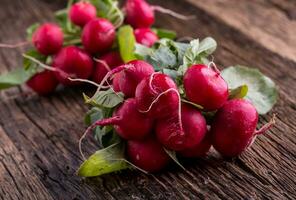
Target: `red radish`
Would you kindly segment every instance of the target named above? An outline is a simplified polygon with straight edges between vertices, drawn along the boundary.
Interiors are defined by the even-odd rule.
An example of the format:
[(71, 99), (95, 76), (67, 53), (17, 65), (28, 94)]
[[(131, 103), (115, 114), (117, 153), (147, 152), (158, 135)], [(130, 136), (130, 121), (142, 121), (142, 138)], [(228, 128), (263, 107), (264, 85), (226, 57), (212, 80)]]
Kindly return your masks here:
[(152, 47), (159, 39), (158, 37), (151, 29), (147, 28), (139, 28), (134, 31), (134, 34), (137, 42), (144, 45), (148, 47)]
[(85, 51), (80, 49), (80, 48), (73, 46), (69, 46), (64, 48), (59, 51), (59, 53), (54, 56), (52, 65), (55, 69), (56, 70), (55, 74), (57, 78), (62, 84), (67, 85), (73, 85), (77, 84), (77, 82), (73, 82), (68, 79), (69, 78), (74, 78), (85, 79), (89, 78), (92, 72), (93, 68), (93, 62), (91, 58)]
[(136, 88), (140, 81), (146, 77), (154, 73), (154, 68), (148, 63), (144, 61), (139, 60), (135, 60), (115, 68), (111, 71), (107, 73), (107, 74), (102, 81), (99, 87), (98, 88), (97, 92), (100, 91), (101, 87), (108, 79), (116, 74), (120, 73), (120, 78), (116, 81), (119, 81), (115, 83), (119, 85), (118, 86), (121, 92), (123, 92), (126, 97), (134, 97)]
[(147, 138), (147, 139), (140, 141), (128, 141), (127, 146), (127, 154), (131, 162), (138, 167), (148, 172), (154, 172), (159, 171), (166, 167), (170, 160), (170, 158), (163, 148), (162, 145), (153, 138)]
[(72, 5), (69, 12), (69, 17), (72, 23), (79, 26), (83, 27), (84, 26), (90, 21), (95, 18), (96, 18), (97, 13), (95, 5), (94, 7), (91, 3), (84, 1), (80, 1), (82, 2), (78, 2)]
[(92, 75), (92, 80), (97, 83), (101, 83), (101, 82), (109, 71), (110, 71), (114, 68), (123, 64), (124, 63), (121, 58), (120, 54), (118, 52), (112, 51), (114, 52), (110, 52), (100, 57), (97, 61), (94, 71)]
[(144, 0), (127, 0), (125, 5), (126, 17), (126, 22), (135, 28), (146, 28), (151, 27), (155, 20), (154, 12), (151, 6)]
[(113, 84), (113, 90), (116, 92), (120, 92), (120, 89), (119, 82), (121, 78), (121, 73), (119, 73), (115, 75), (113, 79), (112, 86)]
[(203, 106), (205, 110), (210, 111), (218, 109), (223, 106), (223, 104), (227, 101), (229, 94), (228, 90), (228, 86), (224, 79), (221, 77), (220, 72), (216, 69), (211, 68), (205, 65), (200, 64), (196, 65), (190, 67), (186, 72), (183, 80), (185, 92), (187, 97), (190, 101), (199, 105)]
[(137, 85), (145, 78), (149, 76), (155, 72), (153, 66), (148, 63), (144, 61), (139, 60), (135, 60), (126, 64), (127, 69), (126, 67), (123, 71), (119, 72), (121, 73), (119, 81), (119, 85), (120, 91), (124, 93), (126, 97), (134, 97)]
[(137, 105), (140, 112), (148, 114), (151, 118), (160, 118), (172, 115), (178, 109), (180, 101), (180, 97), (178, 92), (177, 87), (173, 80), (168, 76), (164, 74), (159, 73), (155, 73), (148, 77), (147, 77), (140, 82), (136, 89), (135, 97), (137, 101)]
[(178, 155), (180, 155), (187, 158), (198, 158), (206, 156), (209, 151), (211, 147), (211, 141), (210, 134), (206, 134), (206, 135), (202, 141), (197, 145), (194, 146), (194, 147), (177, 152), (180, 154)]
[(54, 72), (46, 70), (44, 71), (36, 74), (29, 80), (28, 80), (26, 84), (34, 91), (40, 95), (47, 95), (55, 91), (55, 90), (58, 85), (58, 81), (55, 76), (54, 73)]
[(168, 149), (177, 151), (180, 150), (191, 148), (199, 144), (203, 139), (207, 131), (206, 120), (199, 111), (192, 107), (188, 105), (183, 104), (181, 111), (181, 121), (179, 120), (180, 118), (179, 114), (177, 112), (172, 116), (157, 121), (156, 130), (156, 134), (159, 142), (164, 145)]
[(135, 99), (127, 99), (114, 113), (112, 118), (100, 120), (95, 123), (91, 128), (91, 129), (95, 127), (96, 126), (100, 126), (113, 125), (118, 135), (127, 140), (140, 140), (146, 137), (151, 131), (153, 125), (153, 121), (149, 118), (139, 112), (138, 112)]
[(82, 35), (82, 41), (83, 45), (87, 52), (91, 53), (92, 54), (105, 52), (111, 48), (115, 40), (115, 27), (109, 21), (105, 19), (98, 18), (92, 20), (86, 24), (83, 30)]
[(48, 55), (54, 54), (56, 53), (62, 48), (63, 44), (63, 33), (60, 27), (54, 24), (49, 23), (45, 23), (37, 29), (34, 33), (32, 37), (32, 41), (35, 47), (41, 54)]
[(262, 127), (260, 130), (256, 131), (256, 127), (258, 122), (258, 114), (255, 108), (249, 101), (242, 99), (234, 99), (226, 102), (222, 108), (218, 110), (211, 127), (211, 135), (214, 148), (222, 155), (228, 157), (232, 157), (237, 156), (243, 152), (247, 147), (251, 145), (256, 136), (263, 133), (271, 127), (274, 123), (274, 121), (271, 122)]

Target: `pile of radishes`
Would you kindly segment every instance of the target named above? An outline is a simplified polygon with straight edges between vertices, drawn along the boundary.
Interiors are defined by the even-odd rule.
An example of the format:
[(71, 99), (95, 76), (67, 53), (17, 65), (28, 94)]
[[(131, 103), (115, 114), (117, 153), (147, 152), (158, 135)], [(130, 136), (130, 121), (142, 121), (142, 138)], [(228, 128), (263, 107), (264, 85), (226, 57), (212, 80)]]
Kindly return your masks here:
[(89, 83), (98, 87), (96, 92), (91, 98), (84, 94), (85, 102), (92, 106), (86, 117), (86, 122), (89, 126), (79, 141), (79, 149), (82, 155), (82, 141), (89, 133), (93, 133), (102, 149), (95, 153), (80, 166), (79, 175), (89, 177), (113, 172), (132, 167), (148, 172), (160, 171), (173, 161), (180, 165), (178, 157), (197, 158), (206, 156), (212, 146), (224, 157), (234, 157), (239, 155), (251, 146), (256, 136), (265, 132), (274, 124), (274, 118), (260, 129), (256, 130), (258, 122), (258, 114), (266, 114), (276, 102), (276, 87), (272, 81), (257, 70), (240, 66), (230, 67), (220, 71), (214, 62), (209, 60), (217, 45), (216, 41), (209, 37), (201, 41), (197, 39), (189, 42), (175, 42), (171, 32), (151, 28), (155, 20), (154, 10), (164, 11), (182, 19), (186, 17), (158, 6), (151, 6), (144, 0), (127, 0), (124, 5), (124, 9), (120, 10), (115, 0), (100, 1), (78, 1), (72, 5), (71, 0), (68, 8), (57, 13), (60, 25), (49, 23), (31, 27), (29, 31), (34, 49), (25, 54), (25, 70), (17, 73), (24, 73), (23, 78), (18, 82), (13, 75), (0, 78), (0, 89), (25, 81), (27, 85), (40, 95), (47, 95), (55, 91), (58, 85), (74, 86), (80, 83)]
[[(97, 17), (97, 11), (95, 6), (89, 2), (85, 1), (80, 1), (71, 6), (69, 12), (69, 20), (75, 25), (81, 27), (81, 37), (82, 47), (71, 45), (67, 46), (63, 46), (64, 34), (62, 30), (58, 25), (50, 23), (46, 23), (37, 28), (33, 35), (32, 40), (34, 46), (39, 53), (48, 56), (52, 56), (52, 73), (48, 69), (34, 75), (26, 84), (40, 95), (46, 95), (52, 93), (59, 83), (69, 86), (79, 83), (69, 79), (90, 79), (97, 83), (101, 83), (102, 79), (110, 69), (124, 63), (116, 49), (111, 50), (116, 41), (116, 28), (111, 22), (106, 19)], [(136, 40), (140, 43), (151, 47), (158, 39), (157, 35), (149, 28), (154, 22), (154, 14), (152, 8), (143, 0), (128, 0), (125, 5), (126, 11), (126, 22), (136, 28), (134, 32)], [(93, 60), (97, 57), (99, 61)]]
[[(144, 0), (127, 0), (121, 10), (117, 1), (112, 0), (108, 0), (100, 2), (96, 1), (78, 1), (74, 3), (70, 0), (67, 9), (56, 12), (58, 23), (47, 23), (34, 25), (28, 29), (28, 35), (30, 42), (35, 48), (24, 54), (26, 64), (26, 73), (23, 73), (24, 80), (30, 88), (40, 95), (48, 95), (55, 91), (59, 84), (66, 86), (75, 86), (82, 82), (87, 82), (100, 83), (108, 71), (122, 64), (127, 60), (123, 58), (119, 49), (117, 34), (117, 30), (125, 25), (129, 25), (133, 27), (133, 36), (138, 43), (150, 47), (159, 39), (157, 32), (151, 28), (155, 20), (154, 12), (159, 7), (150, 5)], [(21, 80), (10, 80), (4, 79), (2, 84), (14, 86), (21, 84)], [(2, 44), (4, 47), (9, 45)]]
[[(113, 89), (124, 94), (125, 100), (114, 111), (112, 117), (99, 120), (94, 123), (88, 131), (98, 126), (107, 126), (112, 125), (116, 133), (126, 145), (126, 156), (129, 161), (138, 168), (148, 172), (154, 172), (163, 169), (171, 160), (170, 155), (165, 151), (173, 151), (181, 157), (194, 158), (202, 157), (206, 155), (212, 145), (222, 155), (228, 157), (238, 156), (251, 145), (257, 135), (265, 132), (274, 122), (269, 123), (257, 132), (258, 114), (255, 108), (250, 101), (242, 99), (235, 99), (229, 100), (229, 89), (226, 82), (222, 77), (217, 68), (201, 64), (190, 66), (185, 73), (183, 80), (186, 101), (182, 104), (182, 98), (177, 85), (174, 80), (167, 75), (160, 72), (155, 72), (153, 67), (147, 62), (136, 60), (115, 68), (118, 70), (113, 70), (110, 76), (121, 77), (118, 81), (113, 81)], [(204, 114), (210, 112), (215, 112), (211, 122), (207, 123)], [(193, 106), (198, 104), (200, 107)]]

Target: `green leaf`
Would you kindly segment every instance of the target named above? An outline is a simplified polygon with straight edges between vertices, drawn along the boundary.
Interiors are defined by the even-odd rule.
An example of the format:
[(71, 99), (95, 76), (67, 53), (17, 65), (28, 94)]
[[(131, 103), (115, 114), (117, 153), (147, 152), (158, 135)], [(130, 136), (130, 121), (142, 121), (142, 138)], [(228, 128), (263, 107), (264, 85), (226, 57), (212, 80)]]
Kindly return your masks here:
[(97, 93), (91, 98), (84, 94), (85, 103), (90, 104), (97, 107), (102, 108), (113, 108), (115, 107), (124, 101), (124, 97), (123, 93), (118, 93), (114, 92), (111, 88), (109, 90), (105, 91), (101, 91)]
[(230, 90), (229, 100), (230, 99), (239, 99), (243, 98), (247, 95), (248, 91), (248, 87), (247, 85), (244, 85), (240, 86), (236, 88)]
[(23, 84), (24, 83), (30, 79), (36, 72), (32, 70), (26, 70), (23, 68), (19, 68), (17, 69), (12, 71), (5, 74), (0, 75), (0, 90), (3, 89), (5, 89)]
[(148, 62), (154, 66), (155, 70), (159, 71), (165, 68), (173, 68), (177, 63), (177, 59), (176, 55), (172, 52), (168, 46), (162, 46), (152, 53), (148, 59)]
[[(102, 127), (98, 126), (93, 130), (94, 134), (94, 138), (99, 142), (100, 146), (104, 148), (116, 143), (120, 142), (120, 137), (115, 132), (113, 128), (113, 126), (106, 126)], [(111, 117), (113, 113), (113, 109), (112, 109), (93, 107), (87, 113), (84, 120), (86, 125), (89, 126), (96, 122), (98, 120)]]
[(174, 151), (169, 150), (165, 148), (164, 149), (165, 151), (175, 163), (179, 166), (184, 170), (186, 170), (184, 166), (180, 163), (176, 155), (176, 152)]
[(164, 68), (162, 71), (163, 73), (169, 76), (173, 79), (176, 80), (180, 74), (179, 75), (178, 71), (171, 69)]
[(80, 167), (78, 171), (78, 175), (84, 177), (93, 177), (114, 172), (115, 172), (129, 168), (130, 168), (130, 166), (125, 160), (124, 155), (125, 149), (123, 144), (121, 143), (117, 143), (106, 148), (98, 151), (96, 152), (85, 161)]
[(28, 40), (31, 41), (33, 36), (33, 34), (37, 29), (40, 25), (39, 23), (35, 23), (33, 24), (29, 27), (26, 29), (27, 37)]
[(186, 72), (187, 68), (195, 64), (199, 64), (203, 63), (207, 61), (206, 57), (212, 54), (215, 50), (216, 49), (217, 45), (216, 41), (212, 38), (210, 37), (208, 37), (206, 38), (200, 42), (199, 41), (198, 39), (194, 40), (191, 41), (190, 44), (189, 48), (187, 49), (183, 59), (183, 65), (181, 66), (180, 67), (178, 71), (182, 74), (183, 74)]
[(124, 15), (119, 6), (117, 0), (90, 0), (91, 3), (96, 6), (99, 17), (107, 19), (114, 24), (115, 27), (120, 27), (123, 23), (124, 19)]
[(118, 32), (118, 41), (120, 54), (124, 62), (128, 62), (133, 60), (137, 58), (135, 56), (134, 53), (136, 41), (135, 38), (133, 31), (133, 29), (131, 26), (127, 25), (120, 28)]
[(167, 68), (175, 70), (179, 68), (179, 67), (183, 62), (183, 57), (189, 45), (184, 43), (175, 42), (169, 39), (160, 39), (156, 44), (148, 56), (145, 57), (147, 62), (148, 62), (154, 66), (155, 70), (159, 71)]
[(143, 59), (146, 60), (149, 55), (153, 52), (153, 49), (138, 43), (137, 42), (135, 46), (135, 50), (134, 52), (135, 56), (139, 59)]
[(216, 49), (217, 47), (217, 43), (213, 38), (209, 37), (206, 38), (200, 42), (197, 54), (205, 56), (211, 55)]
[(165, 29), (155, 28), (153, 28), (153, 30), (157, 35), (160, 39), (165, 38), (173, 40), (176, 39), (177, 35), (178, 34), (174, 31)]
[(96, 131), (95, 134), (95, 138), (99, 141), (100, 145), (101, 146), (105, 148), (116, 143), (120, 142), (121, 140), (121, 139), (117, 133), (115, 131), (112, 126), (104, 126), (100, 131)]
[(85, 116), (84, 121), (87, 126), (89, 126), (95, 122), (96, 121), (104, 118), (103, 112), (102, 109), (95, 107), (92, 108), (87, 112)]
[[(47, 57), (39, 53), (37, 50), (33, 49), (28, 51), (24, 54), (27, 55), (36, 59), (43, 63), (45, 63), (47, 59)], [(29, 59), (24, 57), (23, 61), (24, 69), (27, 70), (36, 70), (39, 66), (38, 64)]]
[(259, 114), (265, 114), (270, 111), (275, 104), (277, 100), (278, 93), (274, 82), (269, 78), (265, 76), (257, 69), (247, 67), (238, 65), (236, 66), (228, 67), (222, 71), (222, 75), (228, 84), (230, 89), (233, 89), (243, 85), (248, 85), (248, 93), (246, 99), (250, 100), (256, 108)]

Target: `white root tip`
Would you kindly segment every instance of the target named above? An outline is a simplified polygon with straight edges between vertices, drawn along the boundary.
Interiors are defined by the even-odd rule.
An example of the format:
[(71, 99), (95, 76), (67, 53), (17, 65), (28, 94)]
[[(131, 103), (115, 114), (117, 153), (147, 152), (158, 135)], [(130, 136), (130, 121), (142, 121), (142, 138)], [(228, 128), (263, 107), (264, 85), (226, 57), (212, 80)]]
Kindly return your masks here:
[(37, 64), (38, 64), (38, 66), (49, 71), (57, 72), (62, 76), (66, 78), (72, 77), (69, 74), (58, 68), (55, 68), (51, 66), (45, 64), (41, 62), (35, 58), (25, 54), (23, 54), (23, 57), (28, 59)]
[(95, 58), (93, 58), (94, 60), (95, 61), (103, 65), (108, 72), (112, 70), (111, 69), (109, 65), (108, 65), (106, 61)]
[(213, 69), (216, 73), (220, 74), (221, 72), (218, 68), (214, 62), (215, 61), (211, 61), (208, 63), (208, 67)]
[(78, 143), (79, 147), (79, 150), (80, 154), (84, 161), (86, 160), (86, 158), (82, 150), (82, 143), (85, 138), (89, 132), (90, 133), (96, 126), (96, 122), (94, 123), (86, 129), (86, 130), (80, 138), (79, 141), (79, 145)]
[(152, 9), (159, 12), (170, 15), (173, 17), (177, 18), (178, 19), (184, 20), (184, 21), (196, 19), (196, 16), (195, 15), (187, 16), (180, 14), (169, 9), (161, 7), (161, 6), (154, 5), (153, 7), (152, 5)]
[(23, 41), (25, 42), (21, 42), (16, 44), (8, 44), (0, 43), (0, 48), (12, 48), (10, 49), (22, 47), (29, 44), (31, 42), (27, 41)]

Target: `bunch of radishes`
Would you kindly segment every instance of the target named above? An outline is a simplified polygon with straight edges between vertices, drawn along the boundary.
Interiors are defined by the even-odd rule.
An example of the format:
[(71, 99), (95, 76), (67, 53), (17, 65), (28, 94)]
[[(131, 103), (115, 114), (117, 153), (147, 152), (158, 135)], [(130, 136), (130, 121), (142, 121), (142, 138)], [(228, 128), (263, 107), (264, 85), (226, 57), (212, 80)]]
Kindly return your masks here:
[[(257, 135), (266, 131), (272, 124), (268, 124), (258, 131), (255, 130), (258, 122), (258, 114), (255, 107), (248, 101), (243, 99), (237, 99), (229, 100), (229, 90), (227, 85), (217, 68), (202, 64), (190, 66), (185, 73), (182, 80), (185, 94), (181, 96), (179, 89), (174, 80), (167, 75), (160, 72), (155, 72), (153, 66), (146, 62), (138, 60), (135, 60), (119, 67), (106, 76), (115, 76), (113, 83), (113, 90), (124, 93), (125, 99), (121, 105), (115, 109), (111, 118), (103, 119), (96, 121), (91, 127), (112, 125), (115, 131), (126, 143), (126, 155), (128, 159), (132, 164), (141, 169), (149, 172), (153, 172), (161, 170), (169, 163), (171, 159), (167, 151), (174, 151), (179, 155), (185, 157), (193, 158), (205, 156), (212, 145), (218, 152), (224, 156), (229, 157), (237, 156), (250, 146)], [(211, 122), (207, 124), (204, 113), (214, 112), (214, 116)], [(187, 99), (182, 103), (183, 96)]]
[[(256, 136), (268, 130), (274, 123), (274, 119), (257, 131), (258, 115), (267, 113), (276, 102), (276, 91), (274, 83), (258, 71), (243, 67), (229, 68), (227, 81), (222, 75), (214, 63), (207, 58), (213, 53), (217, 45), (215, 39), (207, 38), (202, 41), (194, 40), (189, 43), (174, 42), (170, 32), (155, 32), (151, 27), (155, 21), (154, 10), (165, 12), (182, 19), (186, 17), (158, 6), (151, 6), (144, 0), (127, 0), (122, 11), (115, 0), (90, 1), (69, 2), (68, 8), (57, 13), (59, 25), (48, 23), (31, 27), (28, 31), (35, 49), (25, 54), (25, 71), (20, 70), (6, 76), (0, 76), (0, 89), (26, 82), (28, 86), (41, 95), (52, 93), (58, 85), (73, 86), (83, 82), (91, 83), (97, 87), (96, 93), (91, 97), (84, 95), (86, 102), (94, 106), (86, 116), (89, 126), (79, 143), (80, 151), (82, 155), (81, 142), (86, 135), (94, 130), (95, 137), (103, 148), (94, 154), (82, 164), (78, 174), (82, 176), (95, 176), (120, 170), (132, 166), (147, 172), (161, 171), (172, 159), (180, 164), (176, 157), (195, 158), (205, 156), (212, 146), (222, 155), (226, 157), (238, 156), (252, 144)], [(247, 96), (248, 87), (253, 88)], [(124, 22), (130, 26), (123, 26)], [(20, 81), (15, 79), (21, 77)]]
[[(26, 74), (28, 76), (26, 82), (28, 86), (40, 95), (47, 95), (53, 92), (59, 84), (67, 86), (72, 86), (84, 82), (88, 79), (94, 83), (100, 83), (107, 72), (127, 61), (122, 56), (118, 49), (117, 35), (117, 31), (124, 23), (130, 25), (134, 28), (134, 37), (138, 43), (151, 47), (159, 38), (156, 33), (151, 27), (155, 21), (154, 12), (160, 7), (150, 5), (144, 0), (127, 0), (122, 10), (119, 9), (118, 2), (113, 0), (95, 1), (79, 1), (74, 3), (70, 0), (68, 8), (57, 12), (57, 17), (59, 24), (47, 23), (40, 25), (34, 25), (28, 29), (30, 40), (35, 48), (24, 55), (25, 61), (34, 70), (26, 68)], [(19, 81), (11, 80), (12, 84)], [(9, 85), (6, 82), (2, 84)]]

